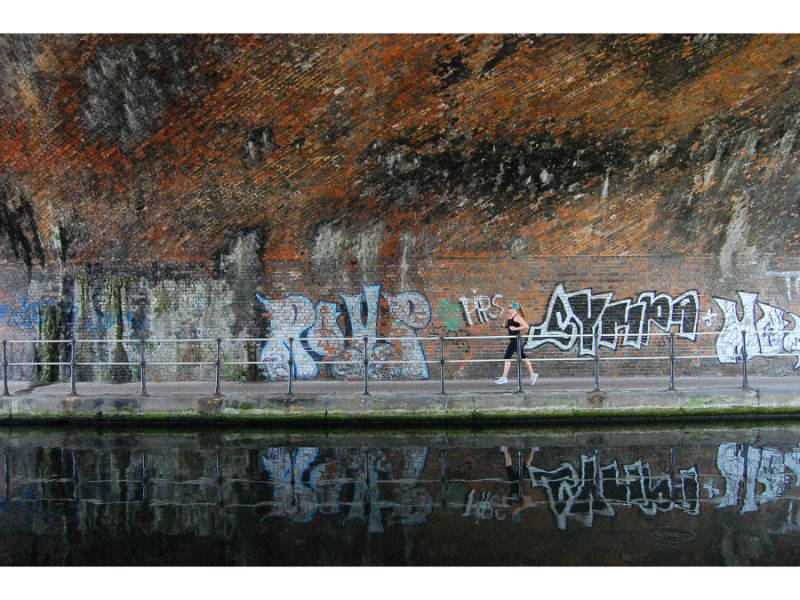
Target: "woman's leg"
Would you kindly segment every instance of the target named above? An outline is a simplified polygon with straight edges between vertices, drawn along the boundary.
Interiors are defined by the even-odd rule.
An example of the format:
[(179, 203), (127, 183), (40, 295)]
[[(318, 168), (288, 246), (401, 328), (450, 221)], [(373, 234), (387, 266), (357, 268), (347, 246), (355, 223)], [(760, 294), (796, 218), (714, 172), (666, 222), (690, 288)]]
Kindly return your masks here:
[(496, 380), (501, 382), (506, 379), (510, 369), (511, 363), (510, 359), (513, 355), (515, 349), (514, 340), (511, 340), (508, 345), (503, 358), (505, 358), (503, 374)]
[(504, 456), (504, 467), (508, 467), (512, 466), (512, 460), (509, 452), (507, 447), (503, 445), (500, 449)]
[(538, 373), (534, 373), (530, 359), (526, 359), (525, 362), (527, 366), (529, 372), (531, 385), (535, 384), (538, 378)]

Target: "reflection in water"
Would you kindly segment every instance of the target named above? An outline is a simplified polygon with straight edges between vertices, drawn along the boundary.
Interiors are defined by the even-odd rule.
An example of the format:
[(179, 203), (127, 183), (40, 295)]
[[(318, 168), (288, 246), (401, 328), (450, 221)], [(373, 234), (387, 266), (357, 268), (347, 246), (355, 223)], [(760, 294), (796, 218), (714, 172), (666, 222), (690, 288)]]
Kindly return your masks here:
[[(722, 507), (738, 505), (739, 490), (741, 483), (745, 481), (744, 503), (740, 513), (758, 511), (758, 504), (774, 501), (784, 495), (790, 476), (784, 472), (788, 469), (795, 474), (795, 487), (800, 486), (800, 447), (784, 452), (770, 448), (757, 449), (743, 444), (724, 443), (719, 446), (717, 457), (717, 467), (724, 478), (726, 491), (718, 505)], [(756, 483), (763, 485), (763, 490), (756, 495)], [(719, 491), (712, 488), (712, 496)]]
[(347, 437), (337, 444), (269, 445), (235, 433), (209, 440), (202, 434), (177, 436), (115, 432), (102, 435), (18, 430), (0, 436), (4, 474), (0, 496), (0, 562), (8, 564), (752, 564), (797, 564), (800, 544), (800, 506), (796, 492), (800, 482), (800, 436), (790, 427), (770, 432), (775, 443), (755, 448), (751, 430), (734, 432), (701, 443), (675, 441), (676, 432), (649, 432), (646, 444), (626, 442), (629, 432), (604, 432), (602, 438), (585, 435), (583, 444), (572, 434), (530, 432), (503, 438), (505, 447), (489, 436), (468, 448), (435, 440), (433, 446), (374, 447), (368, 434)]
[(580, 472), (570, 463), (565, 463), (552, 472), (529, 466), (529, 470), (534, 487), (541, 487), (546, 490), (549, 503), (555, 515), (559, 529), (565, 529), (568, 516), (586, 526), (592, 526), (594, 515), (614, 516), (614, 506), (637, 507), (646, 514), (651, 515), (678, 509), (692, 515), (700, 514), (700, 489), (696, 467), (681, 470), (678, 480), (669, 475), (653, 476), (648, 463), (642, 463), (641, 458), (634, 463), (622, 465), (622, 473), (616, 461), (600, 468), (597, 451), (591, 456), (581, 455)]
[[(384, 519), (389, 526), (398, 523), (411, 525), (423, 523), (432, 510), (434, 496), (418, 482), (426, 463), (428, 448), (401, 449), (388, 451), (371, 449), (332, 449), (324, 456), (319, 448), (270, 448), (261, 455), (261, 462), (272, 482), (273, 494), (270, 511), (264, 518), (287, 517), (298, 523), (309, 523), (316, 513), (337, 514), (346, 506), (346, 521), (353, 519), (366, 522), (370, 533), (384, 532)], [(385, 499), (380, 482), (392, 483), (392, 497)], [(345, 487), (350, 495), (345, 498)]]

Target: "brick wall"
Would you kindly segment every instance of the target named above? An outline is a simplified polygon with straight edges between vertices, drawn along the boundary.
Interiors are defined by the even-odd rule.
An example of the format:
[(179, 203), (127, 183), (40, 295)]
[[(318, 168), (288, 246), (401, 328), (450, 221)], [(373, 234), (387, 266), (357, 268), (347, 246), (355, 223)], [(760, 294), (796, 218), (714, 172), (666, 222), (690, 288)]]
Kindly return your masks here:
[[(334, 346), (323, 339), (341, 331), (423, 336), (462, 332), (472, 339), (448, 348), (449, 357), (464, 360), (503, 354), (502, 342), (479, 341), (478, 335), (503, 334), (497, 306), (516, 299), (540, 334), (554, 331), (544, 320), (555, 291), (584, 325), (623, 326), (621, 314), (668, 320), (696, 306), (694, 333), (723, 332), (722, 336), (678, 337), (679, 351), (730, 357), (741, 320), (757, 353), (794, 353), (796, 337), (769, 334), (777, 325), (792, 330), (797, 311), (800, 240), (797, 218), (800, 45), (798, 36), (111, 36), (0, 36), (0, 335), (7, 339), (40, 337), (45, 330), (89, 339), (125, 337), (247, 337), (306, 332), (308, 356), (359, 358), (359, 349)], [(666, 339), (613, 336), (608, 329), (600, 352), (611, 356), (663, 354)], [(439, 358), (435, 341), (371, 347), (372, 360)], [(264, 357), (266, 377), (285, 373), (283, 341), (270, 347), (224, 348), (227, 358)], [(87, 344), (80, 349), (89, 363), (136, 359), (138, 349)], [(154, 358), (176, 361), (211, 357), (212, 348), (148, 347)], [(665, 372), (661, 363), (614, 361), (603, 366), (616, 373)], [(531, 351), (534, 358), (580, 353), (562, 336), (549, 336), (568, 351), (550, 342)], [(389, 363), (375, 368), (375, 376), (424, 376), (424, 368)], [(460, 362), (451, 376), (487, 377), (500, 369)], [(536, 366), (544, 374), (584, 373), (589, 364), (554, 363)], [(756, 359), (765, 372), (792, 372), (793, 358)], [(137, 374), (86, 368), (81, 377), (125, 379)], [(315, 367), (306, 361), (307, 376), (337, 377), (336, 366)], [(195, 377), (186, 369), (164, 368), (155, 377)], [(697, 359), (680, 366), (688, 373), (702, 372), (708, 361)], [(580, 290), (591, 290), (595, 312), (582, 309)], [(232, 378), (255, 376), (238, 366), (226, 374)]]
[[(599, 335), (601, 358), (637, 357), (633, 360), (602, 361), (603, 374), (662, 375), (668, 373), (664, 360), (640, 360), (669, 354), (669, 333), (673, 333), (677, 356), (708, 356), (678, 361), (678, 374), (737, 374), (740, 368), (735, 358), (742, 329), (747, 330), (749, 355), (764, 354), (752, 360), (751, 374), (791, 374), (800, 352), (795, 327), (799, 318), (798, 258), (765, 259), (737, 264), (731, 277), (721, 277), (719, 257), (604, 257), (576, 256), (515, 259), (428, 258), (410, 261), (399, 276), (397, 265), (377, 263), (370, 274), (353, 271), (304, 276), (314, 271), (312, 263), (285, 261), (263, 267), (252, 280), (242, 281), (239, 274), (251, 272), (236, 262), (217, 274), (187, 271), (159, 275), (97, 271), (75, 273), (70, 295), (62, 298), (43, 272), (29, 281), (7, 269), (1, 274), (14, 285), (5, 286), (0, 312), (0, 337), (7, 339), (45, 338), (47, 305), (62, 313), (58, 338), (99, 339), (157, 339), (274, 337), (269, 343), (223, 344), (223, 357), (228, 360), (261, 360), (264, 366), (257, 373), (242, 366), (226, 368), (226, 379), (281, 378), (288, 376), (288, 337), (294, 337), (299, 379), (362, 377), (363, 337), (408, 337), (412, 340), (370, 340), (370, 361), (411, 361), (371, 365), (371, 376), (378, 378), (437, 378), (439, 364), (423, 365), (412, 361), (439, 361), (439, 335), (466, 339), (445, 341), (447, 360), (500, 359), (507, 341), (482, 337), (504, 335), (505, 310), (512, 299), (522, 306), (534, 337), (522, 339), (542, 376), (592, 376), (593, 362), (540, 359), (593, 358), (595, 351), (592, 335)], [(148, 361), (214, 360), (214, 343), (191, 344), (152, 343), (147, 345)], [(129, 344), (115, 360), (114, 344), (82, 343), (77, 358), (83, 362), (138, 361), (138, 346)], [(448, 378), (484, 378), (498, 374), (502, 365), (461, 362), (448, 366)], [(211, 378), (211, 367), (153, 367), (152, 379)], [(114, 380), (110, 368), (99, 366), (80, 370), (79, 378)], [(360, 361), (351, 367), (334, 363), (346, 360)], [(135, 367), (125, 375), (129, 379), (138, 377)], [(345, 343), (329, 338), (358, 337)]]

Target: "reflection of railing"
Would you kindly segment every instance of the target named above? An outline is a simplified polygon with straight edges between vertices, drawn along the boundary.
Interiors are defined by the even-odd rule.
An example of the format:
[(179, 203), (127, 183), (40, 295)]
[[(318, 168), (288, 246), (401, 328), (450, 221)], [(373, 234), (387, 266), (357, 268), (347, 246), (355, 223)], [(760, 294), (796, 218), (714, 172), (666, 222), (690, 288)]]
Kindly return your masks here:
[[(98, 366), (131, 366), (139, 368), (141, 395), (146, 397), (146, 368), (152, 366), (215, 366), (215, 395), (221, 395), (222, 367), (229, 365), (260, 365), (262, 361), (222, 360), (221, 347), (222, 342), (237, 344), (275, 341), (277, 338), (221, 338), (123, 339), (74, 339), (2, 340), (3, 395), (9, 395), (8, 382), (8, 366), (43, 366), (69, 367), (71, 394), (76, 394), (76, 368)], [(515, 359), (517, 370), (517, 392), (522, 393), (522, 365), (523, 335), (512, 336), (420, 336), (398, 337), (324, 337), (324, 342), (352, 342), (351, 349), (358, 351), (363, 343), (363, 360), (310, 360), (314, 365), (363, 365), (363, 395), (369, 395), (370, 366), (398, 364), (440, 364), (440, 394), (445, 394), (445, 369), (448, 364), (483, 363), (497, 363)], [(675, 351), (675, 334), (671, 332), (647, 333), (647, 337), (669, 337), (669, 354), (641, 356), (600, 356), (600, 349), (609, 346), (603, 342), (606, 334), (596, 332), (592, 334), (564, 334), (571, 339), (592, 338), (592, 356), (550, 357), (525, 358), (532, 363), (565, 362), (594, 362), (594, 391), (600, 391), (600, 361), (669, 361), (669, 390), (675, 390), (675, 364), (677, 360), (704, 359), (718, 358), (718, 354), (696, 354), (678, 355)], [(438, 341), (439, 360), (370, 360), (370, 343), (379, 341)], [(445, 349), (447, 342), (458, 342), (466, 340), (516, 340), (516, 359), (493, 358), (445, 359)], [(216, 344), (215, 360), (179, 361), (146, 361), (146, 344), (169, 344)], [(139, 361), (79, 362), (75, 359), (78, 344), (125, 344), (138, 346)], [(8, 344), (69, 344), (70, 361), (8, 361)], [(293, 394), (296, 365), (294, 346), (296, 337), (278, 338), (281, 343), (288, 342), (286, 359), (288, 394)], [(741, 330), (741, 343), (735, 359), (741, 362), (742, 389), (748, 389), (747, 354), (747, 331)], [(552, 335), (526, 334), (525, 340), (545, 339), (551, 341)], [(719, 332), (694, 332), (691, 336), (719, 335)], [(797, 356), (790, 353), (777, 353), (770, 356)]]

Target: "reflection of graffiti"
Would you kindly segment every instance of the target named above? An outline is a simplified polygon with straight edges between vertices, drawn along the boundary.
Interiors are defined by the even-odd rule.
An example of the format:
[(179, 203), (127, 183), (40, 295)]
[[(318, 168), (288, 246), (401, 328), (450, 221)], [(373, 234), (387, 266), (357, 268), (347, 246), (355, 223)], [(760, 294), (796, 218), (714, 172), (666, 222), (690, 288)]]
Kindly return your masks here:
[(786, 518), (779, 528), (771, 530), (769, 533), (789, 534), (795, 534), (800, 533), (800, 510), (795, 511), (795, 503), (793, 499), (789, 504)]
[[(726, 483), (726, 491), (718, 503), (719, 507), (737, 506), (739, 499), (740, 484), (744, 481), (744, 498), (741, 513), (757, 511), (758, 505), (773, 501), (783, 495), (789, 478), (785, 472), (788, 468), (795, 476), (795, 486), (800, 488), (800, 446), (789, 451), (785, 452), (770, 448), (755, 448), (741, 444), (725, 443), (719, 446), (717, 456), (717, 466)], [(756, 493), (756, 484), (761, 484), (764, 489)]]
[(475, 295), (472, 297), (460, 297), (459, 299), (467, 325), (472, 327), (473, 323), (472, 315), (473, 311), (477, 317), (478, 323), (482, 323), (499, 318), (503, 312), (503, 308), (497, 304), (497, 300), (503, 297), (502, 294), (495, 294), (490, 297), (486, 295)]
[[(257, 298), (270, 313), (271, 339), (262, 347), (259, 360), (263, 362), (266, 375), (270, 378), (288, 377), (289, 338), (295, 338), (293, 350), (295, 365), (294, 375), (301, 379), (310, 379), (318, 376), (319, 368), (315, 361), (338, 363), (342, 361), (357, 361), (356, 364), (332, 364), (333, 374), (338, 377), (363, 377), (363, 360), (366, 353), (370, 360), (370, 376), (377, 378), (404, 377), (426, 379), (430, 374), (426, 363), (414, 363), (376, 364), (375, 361), (426, 361), (421, 342), (416, 337), (419, 330), (429, 325), (431, 318), (431, 307), (424, 295), (415, 291), (405, 291), (394, 295), (380, 292), (380, 285), (364, 286), (359, 295), (350, 295), (340, 292), (341, 305), (331, 302), (313, 302), (305, 296), (293, 295), (281, 300), (271, 300), (256, 294)], [(385, 301), (390, 320), (390, 326), (381, 334), (385, 337), (404, 337), (413, 339), (395, 340), (375, 340), (378, 334), (379, 303), (381, 298)], [(340, 326), (338, 320), (342, 313), (343, 308), (346, 321), (344, 331)], [(365, 349), (361, 337), (369, 337), (369, 347)], [(344, 341), (332, 338), (350, 337), (359, 339)]]
[(525, 348), (532, 349), (548, 343), (553, 344), (562, 350), (570, 350), (578, 343), (580, 355), (594, 356), (594, 338), (581, 336), (599, 335), (599, 345), (615, 351), (621, 339), (622, 345), (639, 349), (648, 343), (651, 323), (666, 333), (673, 327), (678, 327), (678, 336), (695, 341), (699, 315), (699, 301), (697, 291), (687, 291), (674, 298), (667, 294), (651, 292), (641, 293), (635, 302), (630, 299), (612, 301), (613, 293), (595, 294), (589, 288), (567, 294), (562, 284), (558, 284), (551, 296), (545, 317), (541, 323), (532, 327)]
[(564, 463), (554, 470), (549, 471), (530, 466), (529, 471), (534, 487), (544, 487), (559, 529), (566, 529), (568, 516), (587, 526), (592, 526), (594, 515), (614, 516), (614, 506), (637, 507), (645, 513), (651, 515), (676, 509), (695, 515), (699, 514), (700, 486), (696, 467), (680, 470), (680, 477), (676, 482), (671, 475), (653, 476), (648, 463), (636, 462), (622, 466), (622, 475), (616, 462), (601, 467), (596, 453), (592, 455), (582, 455), (580, 473), (571, 463)]
[(433, 510), (433, 495), (417, 481), (425, 467), (428, 453), (427, 448), (394, 449), (386, 451), (375, 449), (331, 449), (328, 456), (323, 456), (319, 448), (281, 448), (269, 448), (261, 457), (261, 464), (269, 475), (273, 489), (273, 497), (268, 518), (287, 517), (296, 522), (310, 522), (315, 514), (335, 514), (347, 508), (346, 521), (354, 519), (364, 521), (370, 533), (383, 533), (385, 525), (401, 524), (416, 525), (423, 523)]
[[(745, 338), (748, 360), (757, 356), (774, 356), (784, 353), (796, 354), (798, 359), (794, 369), (800, 368), (800, 316), (773, 306), (757, 301), (758, 293), (752, 293), (739, 291), (743, 317), (740, 321), (737, 312), (740, 303), (723, 298), (713, 297), (723, 313), (724, 322), (716, 341), (716, 352), (721, 363), (734, 363), (741, 358), (742, 332), (746, 332)], [(763, 314), (760, 319), (756, 320), (756, 304)], [(789, 323), (790, 318), (794, 328), (786, 334), (786, 327)]]
[(507, 497), (499, 494), (494, 494), (487, 491), (480, 492), (480, 495), (476, 498), (477, 489), (472, 489), (468, 494), (466, 507), (462, 516), (468, 517), (473, 516), (478, 520), (504, 520), (506, 516), (506, 511), (508, 508), (508, 501)]

